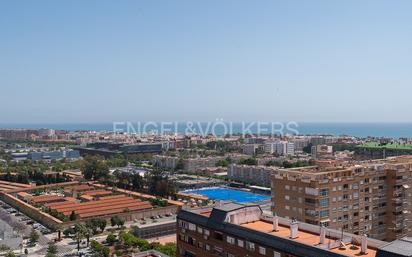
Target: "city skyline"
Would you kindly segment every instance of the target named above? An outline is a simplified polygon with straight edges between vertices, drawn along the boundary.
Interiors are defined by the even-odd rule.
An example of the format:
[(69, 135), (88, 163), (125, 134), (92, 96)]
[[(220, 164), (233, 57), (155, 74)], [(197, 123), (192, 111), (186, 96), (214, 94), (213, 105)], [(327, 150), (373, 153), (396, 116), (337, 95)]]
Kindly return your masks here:
[(2, 3), (0, 23), (3, 39), (0, 43), (0, 109), (0, 119), (3, 123), (68, 122), (92, 123), (124, 120), (128, 121), (213, 120), (221, 118), (227, 121), (253, 120), (315, 122), (412, 122), (403, 113), (409, 108), (410, 82), (409, 72), (411, 52), (410, 2), (400, 1), (396, 3), (369, 1), (348, 1), (333, 4), (326, 1), (304, 2), (277, 2), (263, 1), (258, 4), (244, 1), (209, 2), (200, 4), (191, 2), (167, 3), (136, 1), (113, 2), (81, 1), (59, 2), (43, 1), (24, 5), (14, 2)]

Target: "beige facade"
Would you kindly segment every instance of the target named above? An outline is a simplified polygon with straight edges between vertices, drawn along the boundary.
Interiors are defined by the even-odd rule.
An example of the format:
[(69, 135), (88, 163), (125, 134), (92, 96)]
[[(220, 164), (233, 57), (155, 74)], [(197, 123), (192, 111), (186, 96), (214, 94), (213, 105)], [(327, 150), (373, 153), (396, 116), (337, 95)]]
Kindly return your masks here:
[(272, 177), (272, 207), (274, 212), (283, 217), (292, 218), (312, 224), (322, 224), (328, 227), (360, 235), (365, 234), (373, 238), (389, 241), (411, 234), (412, 221), (411, 217), (412, 156), (406, 156), (370, 162), (350, 163), (326, 161), (318, 162), (318, 166), (292, 169), (283, 169), (275, 171)]

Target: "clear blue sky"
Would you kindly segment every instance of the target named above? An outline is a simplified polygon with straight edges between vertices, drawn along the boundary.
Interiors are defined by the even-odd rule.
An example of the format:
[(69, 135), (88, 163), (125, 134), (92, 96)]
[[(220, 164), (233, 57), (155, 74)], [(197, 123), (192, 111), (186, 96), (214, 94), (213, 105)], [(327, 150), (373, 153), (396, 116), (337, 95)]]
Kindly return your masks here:
[(104, 1), (100, 0), (34, 1), (9, 0), (0, 2), (0, 122), (105, 122), (125, 120), (136, 121), (180, 121), (187, 120), (206, 121), (221, 118), (227, 121), (323, 121), (327, 122), (346, 121), (412, 121), (412, 1), (221, 1)]

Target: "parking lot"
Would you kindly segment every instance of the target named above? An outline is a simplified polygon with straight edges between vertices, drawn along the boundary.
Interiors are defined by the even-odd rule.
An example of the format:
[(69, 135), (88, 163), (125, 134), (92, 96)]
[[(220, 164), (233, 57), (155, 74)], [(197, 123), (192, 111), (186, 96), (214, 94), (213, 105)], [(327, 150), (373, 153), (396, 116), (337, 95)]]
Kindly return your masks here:
[[(50, 230), (44, 226), (38, 223), (32, 219), (21, 213), (12, 207), (5, 203), (0, 201), (0, 219), (2, 220), (12, 227), (14, 231), (22, 235), (23, 239), (23, 249), (27, 248), (31, 252), (40, 251), (38, 250), (46, 249), (50, 241), (51, 240), (44, 235), (52, 234)], [(33, 229), (39, 234), (39, 240), (34, 248), (27, 245), (30, 234)]]

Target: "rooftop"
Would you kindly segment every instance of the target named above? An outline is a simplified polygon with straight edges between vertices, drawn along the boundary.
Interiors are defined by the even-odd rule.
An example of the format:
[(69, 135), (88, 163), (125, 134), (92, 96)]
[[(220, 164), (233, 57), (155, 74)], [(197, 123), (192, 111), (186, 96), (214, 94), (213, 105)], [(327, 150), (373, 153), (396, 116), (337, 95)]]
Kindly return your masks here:
[(387, 256), (401, 256), (412, 257), (412, 237), (404, 237), (406, 238), (399, 239), (389, 243), (381, 247), (380, 250), (386, 253), (391, 253), (397, 255), (384, 255)]
[[(324, 249), (326, 249), (330, 247), (330, 251), (348, 256), (353, 256), (376, 257), (376, 249), (368, 248), (366, 254), (360, 254), (360, 246), (352, 243), (353, 242), (346, 242), (344, 247), (340, 247), (341, 245), (338, 238), (330, 237), (326, 237), (326, 244), (321, 246), (320, 241), (320, 235), (316, 233), (300, 230), (298, 231), (298, 237), (294, 240), (301, 243)], [(286, 239), (290, 239), (290, 227), (288, 226), (281, 225), (278, 227), (278, 231), (273, 231), (273, 227), (272, 223), (265, 220), (257, 220), (257, 221), (241, 224), (242, 227), (248, 228), (257, 231), (263, 232), (277, 237), (281, 237)]]
[[(200, 225), (204, 225), (211, 228), (250, 240), (255, 243), (270, 247), (287, 252), (293, 250), (298, 251), (305, 256), (339, 256), (356, 257), (360, 256), (369, 257), (378, 257), (377, 252), (379, 247), (385, 244), (385, 242), (348, 233), (343, 233), (343, 238), (341, 231), (325, 228), (305, 223), (295, 223), (290, 220), (283, 218), (263, 215), (259, 205), (235, 203), (230, 203), (218, 206), (186, 210), (182, 210), (178, 218)], [(365, 253), (361, 253), (361, 243), (363, 239), (367, 244)], [(297, 234), (292, 238), (292, 226), (298, 226)], [(276, 218), (278, 221), (278, 226), (275, 231), (273, 223)], [(321, 229), (325, 229), (324, 238), (321, 235)]]

